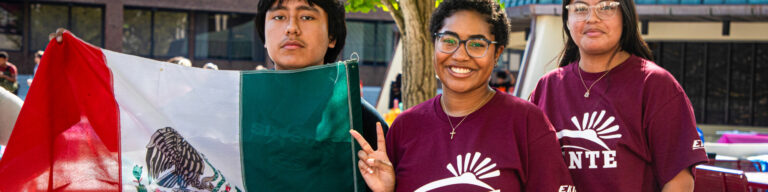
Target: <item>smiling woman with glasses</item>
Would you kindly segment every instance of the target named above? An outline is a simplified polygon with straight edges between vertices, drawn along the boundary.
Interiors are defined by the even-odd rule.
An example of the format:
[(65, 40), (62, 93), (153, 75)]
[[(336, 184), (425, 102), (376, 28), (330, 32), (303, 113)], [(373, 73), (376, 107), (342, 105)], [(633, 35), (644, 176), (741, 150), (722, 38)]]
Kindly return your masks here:
[(562, 158), (554, 130), (541, 111), (526, 101), (491, 88), (488, 81), (493, 68), (508, 41), (509, 27), (508, 21), (496, 0), (444, 0), (432, 15), (430, 26), (435, 47), (434, 58), (434, 69), (442, 84), (443, 93), (400, 114), (392, 125), (385, 140), (381, 134), (377, 143), (379, 149), (375, 151), (356, 133), (352, 133), (364, 149), (358, 153), (360, 159), (359, 168), (367, 184), (375, 191), (496, 191), (573, 191), (572, 181)]
[(545, 112), (557, 131), (564, 157), (578, 191), (693, 191), (692, 167), (708, 160), (695, 128), (696, 124), (691, 105), (683, 89), (671, 74), (651, 61), (653, 56), (638, 31), (638, 18), (633, 0), (564, 0), (562, 6), (564, 13), (562, 17), (564, 33), (568, 36), (560, 58), (559, 68), (543, 76), (529, 99)]

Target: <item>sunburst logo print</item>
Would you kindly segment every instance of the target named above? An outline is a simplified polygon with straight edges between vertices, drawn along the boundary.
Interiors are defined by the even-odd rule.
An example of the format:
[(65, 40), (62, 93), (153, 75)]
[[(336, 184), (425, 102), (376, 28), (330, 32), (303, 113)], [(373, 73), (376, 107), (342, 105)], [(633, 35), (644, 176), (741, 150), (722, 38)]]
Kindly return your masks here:
[(458, 155), (456, 159), (456, 165), (455, 167), (450, 163), (445, 167), (450, 171), (453, 176), (448, 178), (437, 180), (427, 184), (414, 191), (419, 192), (425, 192), (452, 185), (464, 184), (473, 185), (487, 189), (492, 192), (500, 192), (500, 190), (494, 188), (481, 180), (500, 176), (500, 172), (496, 167), (495, 163), (489, 164), (493, 161), (488, 156), (478, 163), (482, 153), (476, 152), (475, 151), (474, 156), (469, 153), (462, 157), (462, 155)]
[[(564, 129), (556, 133), (559, 140), (564, 137), (579, 138), (593, 142), (601, 146), (607, 150), (611, 150), (603, 140), (610, 139), (616, 139), (621, 138), (621, 134), (616, 132), (620, 129), (618, 125), (611, 125), (615, 119), (613, 116), (608, 117), (604, 122), (605, 110), (599, 112), (595, 111), (590, 114), (590, 112), (584, 113), (581, 123), (577, 117), (578, 116), (573, 116), (571, 120), (577, 130)], [(572, 148), (591, 151), (583, 147), (572, 145), (563, 145), (562, 148)]]

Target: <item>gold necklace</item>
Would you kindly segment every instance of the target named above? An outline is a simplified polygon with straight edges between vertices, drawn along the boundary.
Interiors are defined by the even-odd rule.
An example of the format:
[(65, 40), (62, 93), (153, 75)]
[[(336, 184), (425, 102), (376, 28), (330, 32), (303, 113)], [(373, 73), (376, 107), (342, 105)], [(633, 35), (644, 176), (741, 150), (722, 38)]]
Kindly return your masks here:
[(442, 97), (440, 98), (441, 105), (446, 116), (452, 129), (450, 133), (451, 137), (451, 141), (456, 133), (455, 131), (458, 126), (471, 114), (477, 110), (492, 98), (492, 97), (495, 93), (495, 90), (491, 90), (490, 94), (486, 95), (484, 98), (474, 109), (470, 110), (470, 113), (465, 116), (460, 121), (455, 127), (452, 123), (449, 115), (448, 115), (446, 106)]
[(589, 87), (587, 87), (584, 81), (581, 73), (581, 69), (577, 69), (579, 70), (578, 73), (581, 81), (583, 85), (586, 90), (585, 95), (584, 93), (584, 98), (588, 98), (590, 94), (591, 88), (600, 80), (608, 74), (611, 70), (609, 70), (592, 83)]
[[(596, 80), (588, 87), (586, 85), (585, 81), (583, 80), (582, 71), (578, 65), (577, 64), (578, 73), (581, 81), (583, 85), (586, 90), (585, 95), (584, 93), (584, 98), (588, 98), (590, 96), (590, 92), (592, 88), (595, 84), (609, 73), (613, 68), (610, 69)], [(610, 66), (610, 64), (612, 60), (616, 55), (618, 52), (618, 48), (611, 56), (609, 59), (607, 66)]]

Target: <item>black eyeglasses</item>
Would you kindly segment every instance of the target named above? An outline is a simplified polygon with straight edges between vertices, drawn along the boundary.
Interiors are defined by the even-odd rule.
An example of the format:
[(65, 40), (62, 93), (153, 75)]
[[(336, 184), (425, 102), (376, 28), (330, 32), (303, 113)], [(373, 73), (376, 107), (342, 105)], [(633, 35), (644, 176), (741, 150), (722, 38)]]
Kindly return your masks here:
[(484, 38), (479, 37), (475, 37), (464, 40), (460, 40), (456, 35), (447, 33), (436, 33), (432, 35), (436, 36), (436, 49), (444, 53), (451, 54), (458, 50), (459, 46), (463, 44), (468, 55), (477, 58), (484, 57), (488, 49), (491, 44), (496, 44), (499, 42), (488, 40)]

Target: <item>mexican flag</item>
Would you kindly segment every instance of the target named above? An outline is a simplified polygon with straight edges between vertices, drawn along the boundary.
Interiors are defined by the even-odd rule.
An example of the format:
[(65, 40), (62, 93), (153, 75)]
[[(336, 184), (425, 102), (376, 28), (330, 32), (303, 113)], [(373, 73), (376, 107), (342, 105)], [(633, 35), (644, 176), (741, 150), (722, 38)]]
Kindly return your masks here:
[(361, 191), (366, 186), (357, 172), (356, 148), (347, 130), (361, 127), (360, 102), (357, 65), (353, 60), (289, 71), (218, 71), (186, 67), (104, 50), (85, 43), (66, 31), (62, 43), (50, 42), (13, 131), (6, 151), (0, 162), (0, 191), (277, 191)]

